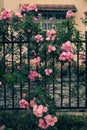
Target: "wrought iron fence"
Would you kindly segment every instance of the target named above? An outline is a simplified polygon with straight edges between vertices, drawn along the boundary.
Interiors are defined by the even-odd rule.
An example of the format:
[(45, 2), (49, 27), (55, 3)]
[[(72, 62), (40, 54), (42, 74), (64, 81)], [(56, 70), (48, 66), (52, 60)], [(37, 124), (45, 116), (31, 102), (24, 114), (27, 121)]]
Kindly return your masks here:
[[(25, 64), (25, 65), (27, 72), (23, 72), (24, 75), (26, 75), (26, 73), (30, 71), (30, 66), (31, 62), (30, 58), (32, 54), (30, 53), (31, 49), (33, 53), (33, 47), (31, 48), (30, 45), (31, 44), (30, 41), (29, 36), (27, 39), (23, 40), (20, 34), (19, 40), (14, 40), (14, 37), (12, 33), (10, 39), (8, 39), (4, 36), (3, 35), (0, 41), (0, 82), (1, 80), (0, 84), (2, 84), (0, 87), (0, 110), (6, 110), (19, 109), (18, 101), (22, 98), (22, 94), (24, 90), (30, 93), (31, 85), (31, 84), (30, 80), (23, 79), (24, 81), (23, 83), (22, 78), (23, 78), (21, 75), (21, 65)], [(54, 67), (58, 67), (58, 72), (56, 72), (56, 81), (53, 79), (55, 79), (55, 75), (53, 75), (51, 84), (49, 86), (49, 90), (50, 94), (55, 102), (59, 110), (60, 109), (86, 109), (87, 107), (87, 31), (85, 34), (85, 40), (75, 41), (71, 41), (75, 43), (74, 51), (75, 51), (74, 55), (76, 56), (75, 61), (71, 61), (73, 62), (63, 64), (62, 61), (60, 64), (56, 65), (55, 62), (54, 57), (53, 55), (52, 62), (52, 66)], [(15, 77), (15, 69), (19, 74), (20, 72), (20, 77), (17, 84), (16, 82), (15, 84), (15, 78), (17, 75)], [(44, 54), (42, 54), (44, 57), (44, 64), (46, 67), (47, 63), (47, 56), (45, 51)], [(37, 54), (38, 52), (38, 45), (34, 48), (36, 51)], [(44, 80), (44, 83), (46, 86), (47, 82), (46, 77)], [(36, 81), (36, 84), (38, 84), (38, 78)], [(36, 70), (39, 71), (39, 69), (37, 66)], [(79, 47), (82, 46), (82, 49)], [(14, 84), (13, 82), (14, 80)]]

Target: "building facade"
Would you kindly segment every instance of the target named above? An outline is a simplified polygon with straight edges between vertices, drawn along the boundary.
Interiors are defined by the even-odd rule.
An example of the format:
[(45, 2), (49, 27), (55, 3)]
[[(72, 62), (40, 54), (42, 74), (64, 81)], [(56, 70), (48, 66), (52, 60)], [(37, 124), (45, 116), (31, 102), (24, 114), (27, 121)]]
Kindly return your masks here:
[[(56, 11), (56, 13), (56, 15), (52, 17), (60, 19), (60, 17), (63, 19), (65, 16), (64, 17), (64, 12), (66, 12), (71, 6), (71, 10), (73, 10), (73, 6), (75, 7), (74, 10), (75, 8), (77, 9), (73, 11), (76, 12), (75, 15), (75, 20), (77, 25), (77, 29), (82, 32), (86, 30), (86, 26), (85, 28), (84, 24), (82, 24), (81, 17), (85, 17), (84, 16), (83, 12), (86, 10), (87, 10), (87, 0), (48, 0), (50, 1), (44, 0), (45, 1), (37, 0), (20, 0), (22, 1), (18, 0), (8, 0), (10, 1), (4, 0), (0, 0), (0, 8), (6, 8), (4, 9), (14, 10), (12, 11), (17, 12), (19, 9), (20, 4), (34, 4), (38, 6), (38, 4), (41, 11), (43, 7), (44, 9), (45, 10), (41, 12), (49, 12), (51, 13), (46, 13), (50, 15), (48, 16), (47, 16), (44, 14), (43, 13), (44, 17), (49, 17), (47, 18), (51, 17), (51, 14), (54, 15)], [(60, 11), (61, 12), (62, 12), (61, 16), (60, 16), (59, 15)], [(47, 10), (49, 11), (46, 11), (48, 6), (48, 9), (50, 6), (50, 9)], [(48, 29), (49, 29), (51, 25), (49, 24), (47, 25), (49, 26)], [(59, 6), (61, 6), (61, 11), (59, 9)], [(53, 7), (56, 7), (56, 10), (55, 12), (54, 10), (55, 8)], [(44, 29), (45, 27), (45, 25), (41, 25), (43, 26)], [(66, 11), (66, 7), (68, 7), (67, 9)], [(51, 12), (54, 12), (54, 14), (52, 13)], [(51, 11), (49, 10), (51, 9)]]

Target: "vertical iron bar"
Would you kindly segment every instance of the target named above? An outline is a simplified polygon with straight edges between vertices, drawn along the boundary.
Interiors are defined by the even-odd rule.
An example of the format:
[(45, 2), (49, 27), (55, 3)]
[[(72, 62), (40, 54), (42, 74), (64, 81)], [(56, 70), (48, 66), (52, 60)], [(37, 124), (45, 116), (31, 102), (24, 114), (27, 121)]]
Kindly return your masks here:
[(54, 97), (55, 93), (55, 84), (54, 77), (55, 79), (54, 70), (55, 63), (54, 60), (54, 52), (52, 53), (53, 55), (53, 60), (52, 64), (53, 70), (53, 102), (55, 99), (55, 95)]
[(71, 63), (69, 61), (69, 107), (71, 107)]
[[(47, 63), (47, 59), (46, 50), (46, 46), (45, 44), (45, 49), (44, 53), (45, 57), (45, 68), (46, 70)], [(45, 77), (45, 88), (47, 84), (46, 74)]]
[[(28, 72), (30, 72), (30, 38), (29, 34), (27, 38), (28, 42), (27, 40), (28, 48), (28, 53), (27, 51), (28, 55), (28, 60), (27, 58), (28, 62)], [(30, 79), (28, 77), (28, 95), (30, 101)]]
[[(21, 68), (22, 60), (22, 50), (21, 39), (22, 41), (21, 37), (21, 33), (20, 32), (19, 44), (20, 55), (19, 53), (20, 57), (20, 66)], [(20, 90), (21, 100), (22, 98), (22, 80), (20, 80)]]
[[(5, 76), (5, 68), (6, 70), (5, 66), (6, 68), (5, 61), (5, 34), (3, 34), (3, 59), (2, 63), (3, 61), (4, 74)], [(3, 86), (4, 84), (4, 104), (5, 110), (7, 106), (6, 105), (6, 86), (4, 82)]]
[[(39, 52), (38, 47), (39, 47), (37, 43), (36, 44), (36, 59), (38, 56), (38, 50)], [(38, 66), (36, 66), (36, 71), (38, 74)], [(38, 86), (38, 76), (36, 81), (37, 83)]]
[(62, 72), (63, 74), (63, 66), (61, 61), (61, 108), (63, 105), (63, 77)]
[(79, 43), (77, 43), (77, 107), (79, 107)]
[(85, 51), (86, 55), (85, 53), (86, 57), (85, 55), (86, 60), (86, 64), (85, 77), (85, 107), (87, 107), (87, 30), (85, 33), (85, 43), (86, 53)]
[[(12, 53), (12, 74), (14, 71), (14, 45), (13, 36), (13, 32), (11, 32), (11, 39), (12, 47), (11, 45)], [(12, 108), (14, 108), (14, 84), (12, 84)]]

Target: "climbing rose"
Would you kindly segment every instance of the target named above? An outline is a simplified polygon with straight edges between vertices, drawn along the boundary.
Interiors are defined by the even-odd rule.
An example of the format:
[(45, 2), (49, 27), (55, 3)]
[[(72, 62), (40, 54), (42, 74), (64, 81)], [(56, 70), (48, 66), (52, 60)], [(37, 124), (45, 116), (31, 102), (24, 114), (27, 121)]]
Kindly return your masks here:
[(33, 107), (37, 104), (36, 103), (34, 99), (30, 101), (30, 106)]
[(15, 13), (15, 16), (19, 18), (22, 18), (22, 16), (20, 12), (16, 12), (18, 13)]
[(66, 12), (66, 19), (71, 18), (73, 18), (75, 15), (74, 11), (73, 13), (72, 10), (70, 10)]
[(59, 57), (59, 60), (62, 61), (66, 61), (71, 62), (73, 60), (74, 56), (71, 52), (62, 52)]
[(56, 50), (55, 46), (49, 45), (48, 47), (48, 51), (49, 53)]
[(5, 11), (1, 12), (1, 16), (2, 20), (11, 20), (12, 16), (12, 11), (7, 10), (3, 10)]
[(57, 121), (57, 117), (52, 117), (52, 115), (48, 115), (50, 114), (47, 115), (44, 117), (45, 121), (46, 122), (48, 126), (54, 126)]
[(34, 105), (33, 110), (33, 114), (37, 117), (42, 117), (44, 110), (43, 112), (44, 107), (42, 105), (36, 106), (38, 105)]
[(67, 52), (66, 55), (66, 59), (69, 63), (70, 62), (73, 60), (74, 56), (71, 52)]
[(38, 77), (38, 73), (35, 71), (30, 71), (30, 74), (28, 76), (29, 79), (33, 81), (36, 80), (34, 79)]
[(37, 42), (38, 43), (42, 41), (43, 41), (43, 39), (42, 35), (38, 34), (35, 36), (36, 43)]
[(21, 14), (23, 12), (25, 12), (36, 11), (34, 12), (38, 11), (37, 7), (35, 5), (31, 4), (29, 5), (22, 5), (21, 4), (20, 9)]
[(38, 126), (44, 129), (47, 129), (49, 126), (45, 121), (44, 119), (39, 119), (39, 123)]
[(19, 102), (20, 108), (29, 109), (29, 105), (28, 101), (24, 100), (26, 99), (21, 99)]
[(68, 52), (66, 51), (71, 51), (72, 45), (70, 41), (66, 41), (68, 42), (63, 43), (61, 47), (62, 50)]
[(56, 38), (56, 32), (54, 28), (50, 29), (52, 30), (47, 30), (46, 37), (47, 42), (48, 41), (52, 40), (53, 42)]
[(47, 76), (51, 76), (49, 75), (54, 71), (51, 69), (45, 69), (45, 73)]
[(37, 65), (36, 66), (40, 65), (40, 60), (41, 60), (39, 56), (38, 57), (33, 59), (33, 64)]

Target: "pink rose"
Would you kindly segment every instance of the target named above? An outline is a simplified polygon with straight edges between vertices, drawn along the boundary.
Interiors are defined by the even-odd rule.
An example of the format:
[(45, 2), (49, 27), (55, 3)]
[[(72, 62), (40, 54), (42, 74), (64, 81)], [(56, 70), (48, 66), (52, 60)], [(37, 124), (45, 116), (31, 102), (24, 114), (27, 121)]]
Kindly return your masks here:
[(33, 107), (37, 104), (36, 103), (35, 100), (31, 100), (30, 102), (30, 106)]
[(39, 119), (39, 123), (38, 126), (44, 129), (47, 129), (49, 126), (45, 121), (44, 119)]
[(11, 20), (12, 16), (12, 12), (13, 11), (5, 10), (1, 13), (2, 19), (3, 20)]
[(66, 61), (66, 52), (62, 52), (59, 57), (59, 60), (62, 61)]
[(69, 18), (73, 18), (75, 15), (74, 11), (73, 13), (72, 10), (70, 10), (66, 12), (66, 18), (68, 19)]
[(56, 50), (55, 46), (49, 45), (48, 47), (48, 51), (49, 53)]
[(19, 102), (20, 108), (29, 109), (29, 104), (25, 99), (21, 99)]
[(15, 16), (19, 18), (22, 18), (22, 16), (20, 12), (16, 12), (18, 13), (15, 13)]
[(52, 30), (47, 30), (46, 36), (46, 40), (49, 41), (50, 40), (54, 41), (56, 38), (56, 32), (54, 28), (50, 29)]
[(42, 35), (38, 34), (35, 36), (36, 43), (37, 42), (38, 43), (42, 41), (43, 41), (43, 39)]
[(48, 125), (49, 126), (54, 126), (57, 121), (57, 118), (56, 117), (52, 117), (52, 116), (48, 114), (48, 116), (47, 114), (44, 118), (46, 122)]
[(68, 42), (63, 43), (61, 47), (62, 50), (65, 51), (71, 51), (72, 47), (72, 45), (70, 41), (66, 41)]
[(40, 65), (40, 60), (41, 60), (39, 56), (38, 57), (33, 59), (33, 64), (37, 65), (36, 66)]
[(42, 117), (43, 113), (43, 106), (41, 105), (38, 106), (34, 105), (33, 110), (33, 114), (37, 117)]
[(74, 56), (71, 52), (62, 52), (59, 57), (59, 60), (62, 61), (66, 61), (71, 62), (73, 60)]
[(30, 71), (30, 74), (28, 76), (29, 79), (33, 81), (38, 77), (38, 73), (35, 71)]
[(49, 75), (54, 71), (51, 69), (45, 69), (45, 73), (47, 76), (51, 76)]

